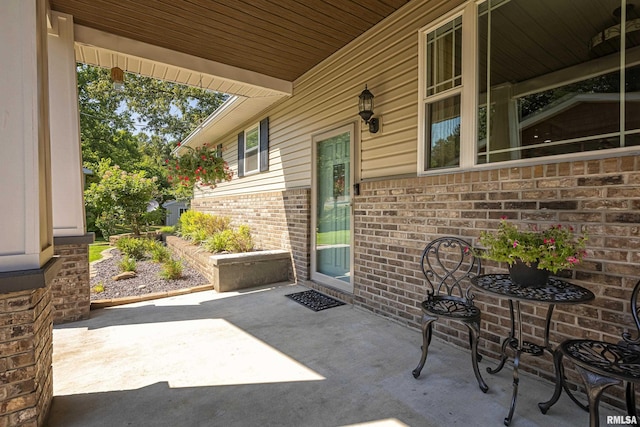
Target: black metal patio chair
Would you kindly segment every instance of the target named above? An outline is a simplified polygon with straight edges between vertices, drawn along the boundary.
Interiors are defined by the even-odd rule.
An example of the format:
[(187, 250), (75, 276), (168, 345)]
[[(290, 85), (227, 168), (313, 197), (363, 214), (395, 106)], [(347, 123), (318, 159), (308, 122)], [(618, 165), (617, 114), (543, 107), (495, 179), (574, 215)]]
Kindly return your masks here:
[(425, 364), (432, 335), (433, 322), (441, 317), (461, 322), (468, 328), (473, 370), (481, 390), (485, 392), (489, 389), (479, 371), (478, 362), (481, 358), (477, 350), (479, 336), (481, 312), (479, 308), (474, 305), (470, 284), (470, 278), (480, 273), (481, 269), (480, 259), (475, 257), (470, 245), (465, 240), (455, 237), (442, 237), (434, 240), (427, 245), (423, 252), (421, 260), (421, 268), (426, 278), (427, 290), (427, 298), (421, 303), (422, 315), (422, 331), (423, 339), (421, 359), (417, 367), (412, 371), (414, 378), (418, 378)]
[[(629, 331), (622, 332), (622, 340), (616, 344), (603, 341), (582, 339), (573, 339), (562, 342), (554, 352), (554, 361), (556, 373), (556, 387), (553, 397), (547, 402), (538, 403), (542, 413), (546, 413), (551, 406), (557, 402), (564, 386), (564, 379), (563, 356), (571, 361), (582, 378), (585, 386), (587, 396), (590, 421), (590, 427), (599, 427), (599, 402), (604, 390), (613, 385), (621, 385), (626, 382), (625, 392), (627, 412), (629, 416), (637, 417), (635, 402), (635, 383), (640, 383), (640, 315), (638, 303), (640, 292), (640, 280), (631, 293), (631, 313), (635, 322), (636, 334), (634, 339)], [(578, 401), (567, 391), (572, 399), (582, 406)]]

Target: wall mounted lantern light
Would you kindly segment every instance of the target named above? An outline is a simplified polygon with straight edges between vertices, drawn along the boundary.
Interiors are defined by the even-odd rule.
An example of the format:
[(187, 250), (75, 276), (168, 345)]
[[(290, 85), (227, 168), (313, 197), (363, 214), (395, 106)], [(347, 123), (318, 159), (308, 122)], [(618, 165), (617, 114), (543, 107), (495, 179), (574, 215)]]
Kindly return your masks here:
[(124, 71), (118, 67), (113, 67), (112, 69), (111, 67), (111, 72), (110, 77), (113, 85), (113, 89), (117, 91), (123, 91), (124, 89)]
[(373, 109), (374, 107), (374, 95), (368, 90), (365, 84), (365, 88), (359, 96), (359, 114), (364, 121), (369, 127), (369, 133), (377, 133), (379, 129), (379, 119), (372, 117), (374, 113)]

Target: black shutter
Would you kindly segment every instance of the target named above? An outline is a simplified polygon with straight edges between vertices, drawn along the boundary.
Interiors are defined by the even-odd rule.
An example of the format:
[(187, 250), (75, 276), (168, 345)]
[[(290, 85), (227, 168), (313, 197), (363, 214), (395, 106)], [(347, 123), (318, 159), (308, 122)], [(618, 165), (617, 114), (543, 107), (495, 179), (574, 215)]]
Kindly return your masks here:
[(244, 175), (244, 140), (244, 132), (242, 132), (238, 134), (238, 177), (243, 177)]
[(269, 119), (268, 117), (260, 121), (259, 135), (260, 141), (259, 140), (260, 158), (260, 172), (267, 171), (269, 170)]

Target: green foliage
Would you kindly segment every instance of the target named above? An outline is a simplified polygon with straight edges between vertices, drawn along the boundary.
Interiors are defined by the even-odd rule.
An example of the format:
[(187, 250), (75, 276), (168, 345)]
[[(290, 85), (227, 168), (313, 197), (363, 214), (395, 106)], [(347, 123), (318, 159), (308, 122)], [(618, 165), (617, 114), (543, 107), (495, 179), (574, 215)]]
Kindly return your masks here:
[(136, 270), (136, 260), (132, 258), (127, 257), (123, 257), (118, 264), (119, 269), (123, 272), (135, 272)]
[(101, 293), (105, 291), (104, 283), (100, 282), (99, 283), (93, 286), (92, 289), (95, 293)]
[(102, 252), (110, 247), (108, 243), (104, 242), (95, 242), (97, 243), (90, 244), (89, 247), (89, 262), (92, 262), (103, 258), (101, 254)]
[(176, 228), (176, 233), (183, 238), (202, 245), (207, 251), (215, 253), (222, 252), (248, 252), (253, 250), (253, 242), (250, 233), (250, 228), (246, 225), (241, 225), (237, 230), (233, 230), (230, 226), (230, 218), (207, 214), (200, 212), (191, 210), (182, 214)]
[(165, 261), (159, 274), (163, 278), (169, 280), (174, 280), (182, 278), (183, 269), (183, 265), (181, 261), (177, 260), (170, 259)]
[[(144, 171), (144, 176), (157, 178), (158, 194), (159, 201), (190, 198), (193, 189), (180, 186), (173, 188), (168, 181), (165, 160), (170, 158), (172, 149), (177, 141), (184, 139), (190, 132), (223, 103), (227, 95), (190, 86), (185, 86), (138, 75), (125, 73), (125, 91), (113, 91), (108, 69), (86, 65), (77, 64), (77, 73), (83, 165), (95, 172), (86, 178), (88, 185), (101, 183), (102, 175), (99, 171), (101, 163), (108, 159), (112, 165), (118, 165), (121, 170), (136, 174)], [(117, 220), (110, 220), (103, 210), (86, 204), (87, 228), (91, 231), (101, 230), (107, 237), (118, 228)], [(158, 210), (148, 216), (155, 216), (153, 222), (163, 219), (162, 211)]]
[(239, 230), (227, 229), (216, 233), (212, 236), (208, 238), (203, 242), (203, 246), (207, 251), (215, 253), (222, 252), (247, 252), (253, 250), (253, 244), (249, 227), (245, 225), (241, 225), (238, 229)]
[(181, 215), (177, 232), (182, 237), (195, 243), (199, 243), (205, 240), (209, 237), (228, 228), (231, 220), (227, 217), (215, 216), (196, 211), (190, 210)]
[(124, 254), (128, 257), (138, 260), (145, 259), (151, 240), (144, 238), (124, 237), (119, 239), (116, 243), (116, 247)]
[(161, 233), (166, 234), (171, 234), (175, 233), (176, 229), (175, 226), (164, 226), (159, 229), (160, 234)]
[(479, 241), (485, 249), (478, 251), (478, 256), (486, 259), (513, 264), (517, 258), (528, 264), (538, 261), (538, 268), (548, 270), (554, 274), (561, 270), (570, 269), (579, 264), (585, 255), (585, 247), (587, 239), (585, 234), (576, 237), (573, 228), (560, 225), (554, 225), (543, 231), (521, 231), (514, 225), (503, 219), (496, 233), (482, 232)]
[(196, 184), (202, 187), (215, 187), (219, 182), (231, 180), (233, 173), (229, 168), (227, 162), (222, 159), (215, 149), (206, 144), (198, 148), (182, 147), (182, 151), (177, 158), (165, 160), (170, 170), (167, 178), (175, 186), (181, 186), (191, 188)]
[(144, 172), (131, 173), (123, 170), (118, 166), (111, 166), (110, 160), (102, 160), (98, 167), (98, 174), (103, 178), (97, 183), (92, 183), (85, 192), (85, 199), (87, 207), (98, 213), (95, 223), (105, 238), (115, 233), (118, 227), (125, 227), (138, 234), (157, 219), (157, 212), (147, 212), (148, 203), (158, 195), (158, 189), (155, 178), (146, 178)]
[(169, 250), (163, 245), (160, 242), (154, 241), (149, 247), (149, 251), (151, 255), (151, 259), (155, 262), (163, 263), (171, 259), (171, 254)]

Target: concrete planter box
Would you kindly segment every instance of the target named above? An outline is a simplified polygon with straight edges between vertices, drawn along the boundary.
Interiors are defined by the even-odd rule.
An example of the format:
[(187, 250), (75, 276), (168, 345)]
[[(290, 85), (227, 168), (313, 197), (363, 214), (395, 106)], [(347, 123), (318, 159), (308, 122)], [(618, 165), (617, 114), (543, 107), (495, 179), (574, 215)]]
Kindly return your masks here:
[(231, 254), (212, 254), (203, 250), (200, 246), (193, 245), (176, 236), (166, 236), (167, 247), (174, 253), (188, 262), (210, 280), (217, 292), (225, 292), (255, 287), (289, 280), (289, 272), (291, 264), (291, 256), (288, 251), (280, 250), (270, 250)]

